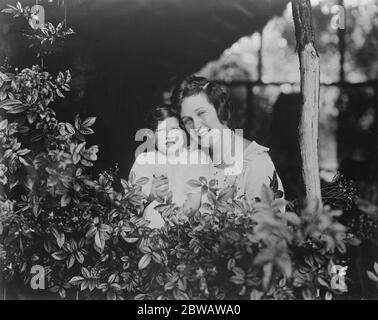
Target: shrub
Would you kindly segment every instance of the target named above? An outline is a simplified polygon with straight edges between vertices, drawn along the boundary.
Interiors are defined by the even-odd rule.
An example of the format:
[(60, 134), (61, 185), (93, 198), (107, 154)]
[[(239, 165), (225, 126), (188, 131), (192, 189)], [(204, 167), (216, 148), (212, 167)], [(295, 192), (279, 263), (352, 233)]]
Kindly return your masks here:
[[(142, 214), (147, 200), (140, 187), (148, 180), (143, 178), (136, 181), (133, 174), (126, 180), (119, 177), (117, 169), (102, 172), (96, 179), (91, 176), (89, 169), (97, 159), (98, 146), (87, 146), (85, 136), (93, 133), (94, 116), (82, 120), (78, 114), (72, 123), (58, 121), (53, 106), (54, 101), (69, 91), (70, 72), (60, 73), (54, 77), (37, 66), (19, 71), (1, 70), (0, 75), (0, 136), (1, 144), (0, 167), (0, 252), (2, 273), (8, 287), (18, 279), (22, 279), (24, 285), (20, 292), (27, 288), (33, 276), (30, 271), (35, 264), (44, 267), (48, 290), (57, 297), (75, 299), (292, 299), (296, 298), (313, 299), (329, 298), (346, 292), (330, 285), (334, 275), (331, 269), (347, 248), (346, 243), (356, 241), (336, 219), (342, 212), (320, 207), (318, 203), (311, 203), (298, 214), (289, 211), (282, 214), (278, 209), (287, 202), (277, 198), (273, 173), (271, 189), (264, 186), (261, 201), (252, 206), (244, 199), (235, 199), (233, 187), (215, 191), (213, 182), (203, 178), (193, 183), (200, 184), (210, 200), (188, 219), (168, 200), (158, 206), (166, 224), (162, 229), (150, 229)], [(19, 5), (7, 12), (30, 12)]]

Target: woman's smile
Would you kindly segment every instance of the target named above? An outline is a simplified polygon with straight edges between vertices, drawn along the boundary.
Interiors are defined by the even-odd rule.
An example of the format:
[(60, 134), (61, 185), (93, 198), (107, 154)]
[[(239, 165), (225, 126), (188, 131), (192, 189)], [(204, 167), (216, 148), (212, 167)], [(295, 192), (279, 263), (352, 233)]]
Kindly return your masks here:
[(168, 148), (169, 148), (176, 143), (175, 142), (175, 141), (170, 140), (166, 142), (167, 149)]
[(201, 137), (203, 137), (209, 133), (210, 131), (210, 129), (201, 128), (197, 130), (196, 131), (197, 135)]
[(211, 130), (218, 129), (222, 130), (223, 126), (219, 119), (216, 111), (213, 104), (207, 99), (206, 95), (200, 93), (200, 94), (193, 95), (185, 98), (182, 103), (181, 110), (181, 117), (186, 129), (190, 133), (192, 129), (195, 135), (202, 138), (208, 135)]

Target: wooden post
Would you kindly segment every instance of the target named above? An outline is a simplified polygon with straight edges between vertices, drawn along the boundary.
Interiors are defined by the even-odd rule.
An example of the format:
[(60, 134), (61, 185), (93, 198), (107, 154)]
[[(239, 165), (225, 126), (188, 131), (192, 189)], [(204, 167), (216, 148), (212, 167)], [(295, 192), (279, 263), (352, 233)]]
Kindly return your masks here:
[[(340, 67), (339, 74), (339, 82), (344, 83), (345, 81), (345, 73), (344, 69), (345, 59), (345, 29), (339, 27), (338, 30), (338, 46), (340, 57), (339, 63)], [(338, 0), (338, 5), (344, 8), (344, 0)]]
[(312, 20), (310, 0), (291, 0), (292, 8), (300, 66), (300, 82), (302, 102), (302, 107), (299, 128), (299, 140), (301, 152), (302, 166), (302, 175), (306, 193), (306, 200), (311, 201), (318, 200), (321, 205), (321, 196), (318, 157), (318, 128), (319, 106), (320, 80), (320, 76), (319, 55), (315, 47), (314, 40), (314, 34), (312, 26)]
[(243, 136), (249, 139), (255, 138), (251, 131), (251, 128), (253, 128), (254, 120), (254, 102), (253, 85), (250, 85), (250, 83), (247, 83), (245, 87), (247, 96), (246, 95), (247, 105), (247, 110), (246, 114), (247, 120), (245, 127), (247, 132), (247, 134)]
[(258, 83), (262, 83), (262, 77), (263, 67), (263, 63), (262, 59), (263, 59), (262, 55), (263, 45), (263, 29), (262, 27), (259, 31), (260, 39), (260, 45), (258, 51), (258, 80), (257, 78)]

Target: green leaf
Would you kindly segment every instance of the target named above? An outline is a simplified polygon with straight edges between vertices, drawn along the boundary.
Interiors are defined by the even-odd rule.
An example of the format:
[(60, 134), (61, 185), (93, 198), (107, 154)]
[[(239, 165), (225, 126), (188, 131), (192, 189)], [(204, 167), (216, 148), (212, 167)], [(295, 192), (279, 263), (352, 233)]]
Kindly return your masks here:
[(374, 264), (374, 269), (376, 274), (378, 275), (378, 264), (376, 261)]
[(0, 130), (4, 130), (7, 126), (8, 125), (8, 121), (6, 118), (4, 121), (3, 119), (0, 123)]
[(270, 182), (270, 188), (272, 189), (273, 193), (276, 193), (278, 189), (278, 182), (276, 170), (275, 172), (274, 170), (273, 177), (274, 178), (270, 178), (269, 176)]
[(201, 187), (202, 185), (201, 183), (196, 180), (192, 179), (188, 181), (187, 184), (192, 187), (194, 188)]
[(239, 267), (235, 267), (231, 270), (235, 273), (235, 275), (240, 277), (243, 278), (245, 277), (245, 273), (243, 269)]
[(52, 255), (52, 257), (56, 260), (60, 261), (65, 259), (65, 255), (64, 251), (56, 251), (58, 252), (54, 252)]
[(80, 159), (82, 160), (80, 161), (84, 166), (88, 167), (92, 167), (93, 165), (93, 163), (84, 159)]
[(99, 229), (103, 234), (106, 233), (111, 233), (113, 229), (112, 227), (106, 224), (101, 224), (99, 228)]
[(104, 249), (105, 245), (105, 240), (102, 235), (100, 231), (98, 230), (95, 235), (95, 243), (98, 248), (103, 249)]
[(18, 100), (12, 99), (8, 99), (6, 100), (0, 101), (0, 108), (4, 109), (4, 110), (8, 111), (14, 108), (22, 106), (22, 102)]
[(23, 156), (29, 153), (30, 153), (31, 150), (24, 148), (26, 149), (21, 149), (17, 151), (17, 153), (19, 156)]
[(251, 292), (250, 297), (251, 300), (261, 300), (261, 299), (264, 294), (264, 292), (261, 292), (255, 289), (254, 288)]
[(89, 281), (85, 280), (81, 282), (80, 286), (80, 290), (83, 291), (87, 289), (89, 284)]
[(76, 260), (81, 264), (84, 262), (84, 255), (81, 253), (83, 252), (77, 251), (75, 253)]
[(309, 288), (304, 288), (302, 291), (302, 295), (305, 300), (312, 300), (314, 299), (314, 295), (313, 294)]
[(65, 97), (63, 93), (57, 88), (56, 91), (57, 95), (62, 98), (64, 98)]
[(18, 159), (20, 162), (21, 163), (25, 166), (29, 166), (29, 164), (23, 157), (19, 157)]
[(274, 193), (274, 197), (275, 199), (279, 199), (283, 198), (284, 194), (283, 191), (279, 190)]
[(164, 287), (165, 291), (169, 291), (176, 287), (176, 284), (173, 282), (169, 282), (165, 284)]
[(113, 283), (115, 281), (116, 277), (116, 275), (115, 274), (111, 274), (108, 279), (108, 283)]
[(141, 270), (146, 268), (150, 263), (151, 261), (151, 255), (152, 254), (148, 253), (143, 256), (142, 257), (140, 260), (138, 264), (138, 268)]
[[(0, 90), (0, 101), (2, 101), (6, 99), (7, 97), (7, 93), (2, 90)], [(0, 76), (0, 87), (2, 86), (3, 82)]]
[(60, 287), (57, 285), (54, 286), (49, 289), (50, 292), (57, 293), (59, 291)]
[(67, 260), (66, 261), (67, 268), (69, 269), (74, 265), (75, 261), (75, 257), (74, 255), (70, 255), (70, 258)]
[(173, 295), (176, 300), (190, 300), (187, 294), (181, 290), (180, 290), (177, 288), (173, 290)]
[(28, 122), (31, 124), (34, 123), (37, 118), (38, 114), (35, 112), (29, 112), (27, 115)]
[(261, 198), (262, 202), (270, 205), (272, 202), (274, 198), (272, 190), (267, 186), (264, 184), (261, 188)]
[(152, 251), (147, 245), (141, 244), (140, 246), (140, 250), (143, 254), (148, 253), (152, 253)]
[(124, 236), (124, 240), (128, 243), (134, 243), (138, 241), (139, 239), (140, 238), (125, 237)]
[(64, 288), (60, 288), (59, 290), (59, 294), (62, 299), (64, 299), (66, 296), (66, 290)]
[(201, 176), (197, 179), (203, 184), (206, 185), (207, 183), (207, 179), (205, 177)]
[(267, 289), (272, 275), (273, 267), (273, 263), (269, 263), (265, 265), (264, 264), (263, 269), (264, 275), (262, 281), (263, 288), (266, 290)]
[(74, 123), (76, 130), (80, 130), (79, 129), (81, 125), (81, 120), (79, 115), (78, 113), (75, 117)]
[(90, 128), (80, 128), (79, 131), (81, 133), (84, 135), (87, 135), (94, 134), (94, 130), (93, 130)]
[(88, 127), (92, 126), (95, 122), (96, 121), (96, 117), (89, 117), (84, 120), (83, 121), (81, 125), (83, 127)]
[(329, 288), (329, 286), (327, 282), (323, 279), (319, 277), (317, 279), (320, 285), (325, 286), (323, 287)]
[(213, 208), (209, 203), (205, 202), (203, 202), (201, 208), (203, 208), (205, 210), (209, 211), (213, 210)]
[(207, 197), (211, 204), (215, 204), (216, 200), (216, 197), (214, 193), (210, 190), (208, 190), (207, 195)]
[(75, 132), (75, 130), (73, 126), (69, 123), (65, 123), (65, 126), (67, 130), (70, 134), (74, 134)]
[(90, 273), (88, 269), (84, 267), (82, 267), (81, 270), (82, 275), (85, 277), (83, 278), (90, 279), (91, 277)]
[(58, 233), (56, 236), (57, 243), (60, 249), (61, 247), (62, 249), (63, 244), (64, 246), (65, 238), (65, 234), (63, 233)]
[(93, 225), (87, 233), (86, 232), (86, 237), (87, 239), (91, 238), (96, 234), (97, 230), (98, 229), (94, 226)]
[(28, 107), (24, 105), (20, 105), (22, 106), (17, 106), (12, 108), (8, 110), (7, 109), (7, 113), (14, 114), (16, 114), (24, 112)]
[(238, 276), (232, 276), (230, 279), (231, 282), (238, 285), (243, 284), (245, 282), (244, 278), (242, 278)]
[(230, 198), (231, 198), (235, 190), (233, 187), (226, 187), (220, 191), (218, 196), (218, 200), (226, 201)]
[(366, 271), (367, 274), (370, 279), (375, 282), (378, 282), (378, 278), (374, 273), (370, 271)]
[[(287, 211), (289, 212), (285, 212), (283, 215), (286, 219), (286, 220), (292, 224), (297, 226), (301, 224), (301, 219), (295, 213), (291, 212)], [(276, 199), (275, 201), (277, 201)]]
[(129, 175), (129, 183), (133, 185), (135, 180), (136, 175), (134, 171), (131, 171)]
[(236, 263), (234, 258), (230, 258), (232, 259), (229, 259), (227, 266), (228, 271), (229, 270), (232, 270), (235, 266)]
[(154, 252), (153, 251), (152, 256), (153, 259), (156, 263), (160, 264), (162, 263), (162, 259), (160, 255), (158, 253)]
[(149, 182), (150, 179), (146, 177), (142, 177), (138, 179), (135, 183), (135, 184), (139, 185), (143, 185)]
[(68, 194), (64, 194), (61, 198), (61, 202), (60, 202), (62, 207), (66, 207), (71, 201), (71, 197)]
[(75, 153), (79, 154), (84, 150), (86, 143), (87, 142), (83, 142), (79, 144), (78, 144), (74, 152)]

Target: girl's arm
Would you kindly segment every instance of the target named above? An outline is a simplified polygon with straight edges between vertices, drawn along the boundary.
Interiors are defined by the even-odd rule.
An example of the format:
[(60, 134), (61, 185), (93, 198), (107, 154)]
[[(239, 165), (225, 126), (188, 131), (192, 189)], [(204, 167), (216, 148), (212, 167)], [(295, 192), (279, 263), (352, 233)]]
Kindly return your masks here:
[(142, 191), (148, 198), (148, 203), (159, 198), (164, 198), (164, 196), (168, 190), (168, 178), (164, 176), (154, 176), (154, 168), (155, 168), (153, 164), (145, 163), (144, 158), (148, 158), (146, 154), (140, 154), (134, 163), (132, 167), (131, 172), (135, 172), (135, 181), (140, 178), (145, 177), (149, 179), (149, 180), (146, 184), (142, 185)]

